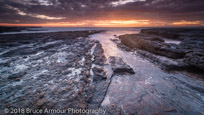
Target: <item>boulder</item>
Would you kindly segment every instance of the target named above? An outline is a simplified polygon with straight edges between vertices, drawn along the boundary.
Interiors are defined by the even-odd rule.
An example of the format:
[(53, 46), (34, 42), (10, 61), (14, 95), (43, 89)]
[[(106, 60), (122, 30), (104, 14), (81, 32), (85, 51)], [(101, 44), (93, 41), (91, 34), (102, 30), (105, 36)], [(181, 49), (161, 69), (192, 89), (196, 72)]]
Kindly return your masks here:
[(117, 57), (112, 56), (110, 57), (109, 58), (109, 62), (111, 65), (112, 69), (115, 74), (123, 74), (124, 73), (135, 74), (134, 70), (128, 65), (125, 63), (124, 62), (122, 59), (123, 58)]

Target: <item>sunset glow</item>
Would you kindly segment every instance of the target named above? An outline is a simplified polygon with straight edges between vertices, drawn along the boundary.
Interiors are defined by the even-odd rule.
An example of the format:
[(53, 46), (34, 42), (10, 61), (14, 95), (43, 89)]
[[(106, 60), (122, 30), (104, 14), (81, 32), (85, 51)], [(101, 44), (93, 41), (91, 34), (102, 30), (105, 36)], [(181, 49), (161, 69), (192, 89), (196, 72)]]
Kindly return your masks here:
[(65, 26), (74, 27), (81, 27), (79, 26), (86, 27), (134, 27), (145, 26), (149, 26), (148, 24), (150, 23), (149, 20), (100, 20), (98, 21), (88, 20), (86, 21), (78, 22), (74, 23), (68, 22), (50, 23), (36, 24), (14, 24), (4, 23), (0, 23), (0, 25), (5, 26), (37, 26), (54, 27), (67, 27)]
[(149, 24), (149, 20), (121, 20), (123, 21), (115, 20), (111, 20), (107, 21), (99, 21), (94, 24), (96, 26), (97, 26), (101, 27), (99, 26), (104, 27), (105, 26), (106, 27), (110, 26), (117, 27), (131, 27), (144, 26), (148, 24)]
[(172, 23), (175, 25), (193, 25), (200, 24), (200, 21), (187, 21), (183, 20), (181, 21)]
[(204, 0), (0, 0), (0, 115), (30, 114), (33, 115), (99, 115), (204, 115), (204, 7)]
[(203, 9), (202, 7), (204, 4), (203, 2), (196, 1), (188, 2), (184, 1), (158, 0), (119, 0), (97, 1), (81, 1), (77, 0), (73, 1), (63, 0), (35, 0), (31, 1), (27, 0), (17, 0), (9, 1), (0, 1), (1, 7), (0, 22), (0, 26), (35, 26), (58, 27), (120, 27), (140, 27), (181, 26), (204, 26), (204, 20)]

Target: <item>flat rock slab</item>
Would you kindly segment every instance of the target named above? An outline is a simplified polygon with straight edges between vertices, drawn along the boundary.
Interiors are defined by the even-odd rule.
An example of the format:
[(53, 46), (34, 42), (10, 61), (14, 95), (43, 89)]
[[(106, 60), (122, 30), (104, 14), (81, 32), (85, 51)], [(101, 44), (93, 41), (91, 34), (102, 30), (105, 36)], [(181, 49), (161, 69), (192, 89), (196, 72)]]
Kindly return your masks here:
[(109, 58), (109, 63), (111, 64), (113, 72), (116, 74), (123, 74), (124, 73), (135, 74), (134, 70), (128, 65), (125, 63), (124, 62), (122, 59), (123, 58), (117, 57), (112, 56), (110, 57)]

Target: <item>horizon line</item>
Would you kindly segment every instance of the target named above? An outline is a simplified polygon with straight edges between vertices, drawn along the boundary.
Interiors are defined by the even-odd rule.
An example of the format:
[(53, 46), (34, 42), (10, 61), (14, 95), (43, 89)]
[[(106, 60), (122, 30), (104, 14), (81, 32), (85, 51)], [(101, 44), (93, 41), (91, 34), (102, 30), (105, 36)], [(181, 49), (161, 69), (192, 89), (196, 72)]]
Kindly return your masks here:
[(111, 27), (103, 27), (89, 26), (84, 27), (86, 26), (79, 26), (75, 27), (71, 26), (25, 26), (11, 25), (0, 25), (0, 27), (23, 27), (38, 28), (49, 27), (53, 28), (51, 27), (56, 28), (56, 27), (67, 28), (191, 28), (204, 27), (204, 26), (147, 26), (133, 27), (129, 26), (131, 27), (113, 27), (115, 26)]

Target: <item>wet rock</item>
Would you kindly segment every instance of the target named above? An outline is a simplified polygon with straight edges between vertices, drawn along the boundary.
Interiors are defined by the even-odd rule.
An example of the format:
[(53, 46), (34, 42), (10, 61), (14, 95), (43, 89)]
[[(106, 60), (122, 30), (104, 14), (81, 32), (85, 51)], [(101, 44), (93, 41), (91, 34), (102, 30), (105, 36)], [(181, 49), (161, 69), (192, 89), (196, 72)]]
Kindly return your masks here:
[(94, 67), (93, 69), (94, 75), (93, 81), (94, 79), (94, 81), (103, 80), (107, 79), (107, 76), (105, 71), (103, 71), (105, 70), (100, 68)]
[(157, 55), (165, 56), (171, 58), (177, 59), (179, 58), (183, 58), (185, 54), (183, 51), (174, 46), (172, 48), (170, 44), (163, 43), (165, 42), (160, 38), (152, 35), (138, 34), (133, 34), (131, 35), (125, 35), (119, 36), (119, 38), (123, 44), (132, 49), (137, 48), (148, 51), (149, 52), (153, 53)]
[(120, 42), (119, 41), (118, 39), (109, 39), (112, 41), (116, 43)]
[(118, 38), (118, 36), (116, 35), (112, 35), (116, 38)]
[[(173, 70), (171, 69), (178, 70), (193, 70), (192, 73), (195, 69), (195, 72), (199, 71), (203, 72), (203, 61), (204, 55), (203, 57), (204, 48), (203, 43), (204, 45), (204, 34), (202, 29), (176, 29), (170, 28), (172, 29), (147, 29), (141, 30), (141, 33), (137, 34), (131, 34), (123, 35), (119, 36), (119, 40), (120, 38), (122, 44), (132, 49), (137, 49), (138, 53), (155, 63), (162, 66), (162, 68), (168, 69)], [(179, 43), (181, 44), (165, 43), (164, 39), (170, 39), (183, 40)], [(117, 44), (119, 42), (113, 41)], [(142, 51), (138, 51), (140, 50), (144, 50), (144, 52)], [(120, 47), (121, 48), (125, 49), (126, 48)]]
[(100, 43), (96, 42), (96, 45), (93, 53), (94, 57), (94, 64), (100, 65), (104, 65), (104, 63), (106, 60), (105, 56), (104, 55), (100, 55), (104, 53), (103, 48), (102, 50), (102, 45)]
[(22, 79), (20, 78), (16, 78), (15, 81), (20, 81)]
[(203, 32), (204, 30), (202, 29), (194, 29), (178, 28), (159, 28), (155, 29), (143, 29), (142, 28), (141, 33), (148, 34), (156, 35), (171, 39), (182, 40), (184, 40), (185, 38), (192, 37), (190, 38), (195, 37), (204, 37), (204, 32)]
[(117, 47), (118, 47), (123, 50), (128, 51), (132, 51), (131, 48), (127, 47), (128, 46), (123, 45), (119, 39), (109, 39), (112, 41), (115, 43), (116, 43)]
[(89, 75), (90, 77), (90, 71), (86, 71), (85, 75), (88, 77)]
[(194, 70), (198, 69), (202, 71), (204, 71), (204, 51), (199, 51), (201, 52), (195, 52), (189, 53), (185, 56), (185, 60), (184, 61), (191, 66), (191, 69), (196, 69)]
[(118, 57), (111, 56), (110, 58), (109, 56), (109, 62), (111, 65), (112, 69), (115, 74), (123, 74), (124, 73), (135, 74), (134, 70), (128, 65), (127, 64), (123, 62), (122, 58)]
[[(100, 101), (94, 101), (93, 103), (100, 106), (100, 102), (103, 98), (107, 89), (106, 81), (107, 77), (106, 73), (104, 70), (104, 64), (106, 59), (101, 45), (99, 42), (93, 41), (85, 38), (89, 35), (100, 32), (100, 31), (76, 31), (74, 32), (61, 32), (51, 33), (29, 34), (5, 35), (0, 35), (0, 48), (1, 52), (0, 57), (0, 63), (7, 63), (1, 65), (0, 75), (1, 73), (0, 82), (0, 103), (0, 109), (5, 108), (6, 105), (9, 104), (13, 107), (32, 108), (44, 108), (61, 109), (69, 107), (78, 108), (88, 108), (89, 100), (94, 100), (98, 99)], [(91, 54), (92, 46), (95, 46), (93, 51)], [(1, 92), (6, 92), (6, 96)], [(93, 69), (95, 65), (97, 68)], [(8, 97), (12, 97), (8, 100)], [(96, 96), (93, 98), (94, 94)], [(91, 59), (94, 57), (94, 60)]]
[(16, 73), (9, 76), (9, 77), (7, 78), (12, 80), (13, 79), (19, 81), (19, 79), (20, 79), (27, 73), (25, 72), (19, 72), (21, 73)]
[(45, 98), (41, 98), (43, 99), (38, 100), (36, 104), (37, 107), (41, 107), (47, 103), (45, 102), (47, 102)]
[(144, 29), (140, 31), (142, 32), (141, 33), (147, 34), (151, 34), (160, 36), (169, 38), (174, 39), (182, 39), (178, 37), (180, 37), (181, 36), (177, 33), (169, 31), (169, 28), (168, 30), (164, 29)]
[(161, 66), (163, 69), (168, 70), (180, 70), (185, 69), (189, 67), (188, 65), (179, 60), (173, 60), (166, 57), (154, 55), (154, 54), (144, 51), (140, 50), (137, 50), (137, 53), (154, 63)]
[(203, 51), (204, 49), (204, 44), (203, 46), (204, 42), (204, 39), (200, 38), (201, 39), (197, 38), (187, 38), (182, 41), (181, 42), (179, 46), (179, 48), (183, 50), (187, 53), (194, 52), (195, 51), (196, 52)]

